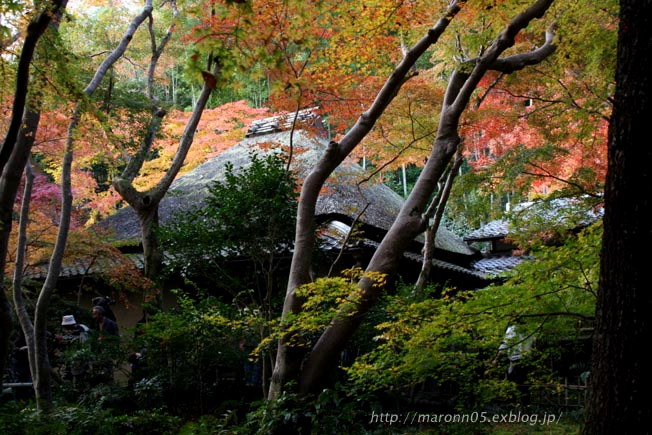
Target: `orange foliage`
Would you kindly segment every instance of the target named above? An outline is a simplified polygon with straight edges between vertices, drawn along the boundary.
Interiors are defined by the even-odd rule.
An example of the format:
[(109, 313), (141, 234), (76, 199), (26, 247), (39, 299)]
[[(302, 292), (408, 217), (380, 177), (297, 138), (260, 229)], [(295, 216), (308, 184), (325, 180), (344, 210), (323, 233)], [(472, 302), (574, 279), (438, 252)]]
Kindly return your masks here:
[[(269, 116), (267, 108), (261, 109), (251, 108), (244, 100), (225, 104), (215, 109), (206, 109), (196, 131), (193, 144), (187, 156), (179, 175), (189, 171), (217, 155), (244, 139), (246, 131), (252, 121), (261, 117)], [(179, 141), (191, 113), (175, 110), (167, 115), (162, 138), (158, 139), (154, 145), (157, 150), (158, 157), (145, 163), (140, 175), (135, 181), (135, 186), (142, 191), (155, 185), (159, 180), (161, 175), (169, 167), (178, 146)]]
[(411, 79), (404, 85), (402, 90), (385, 112), (372, 131), (363, 142), (363, 146), (356, 150), (352, 155), (357, 158), (365, 158), (377, 168), (381, 167), (385, 170), (392, 170), (407, 164), (422, 166), (429, 154), (437, 131), (439, 112), (443, 98), (443, 89), (442, 82), (427, 71)]
[[(607, 117), (586, 114), (584, 118), (573, 118), (577, 115), (570, 110), (562, 113), (540, 114), (538, 111), (544, 103), (512, 95), (506, 91), (497, 88), (490, 91), (478, 109), (468, 111), (462, 130), (466, 157), (473, 168), (480, 170), (487, 168), (508, 152), (518, 147), (533, 149), (550, 143), (564, 151), (555, 159), (543, 161), (535, 160), (527, 162), (528, 173), (536, 177), (532, 185), (533, 193), (541, 193), (545, 194), (566, 186), (565, 180), (569, 180), (580, 170), (586, 168), (593, 170), (597, 178), (596, 182), (603, 181), (606, 174), (607, 156)], [(482, 83), (485, 88), (488, 84), (489, 78)]]
[[(335, 139), (350, 128), (372, 101), (390, 72), (403, 56), (401, 46), (409, 46), (431, 26), (441, 11), (430, 2), (394, 0), (372, 0), (363, 2), (278, 0), (259, 0), (215, 2), (211, 0), (195, 5), (197, 24), (184, 39), (198, 49), (213, 51), (220, 44), (220, 54), (232, 49), (226, 67), (235, 65), (255, 79), (255, 74), (267, 75), (273, 85), (269, 106), (292, 112), (298, 107), (319, 107)], [(538, 103), (525, 107), (522, 99), (497, 88), (489, 93), (478, 109), (469, 109), (461, 123), (467, 157), (476, 169), (483, 168), (516, 146), (534, 147), (547, 143), (559, 144), (568, 152), (565, 158), (546, 163), (545, 170), (560, 178), (569, 178), (579, 167), (591, 167), (602, 179), (606, 165), (606, 121), (596, 116), (588, 121), (557, 113), (554, 122), (538, 112)], [(421, 164), (430, 151), (436, 130), (445, 83), (444, 75), (452, 70), (452, 54), (439, 48), (432, 55), (430, 68), (409, 80), (353, 157), (365, 157), (377, 167), (392, 169), (407, 163)], [(72, 180), (76, 210), (81, 223), (89, 223), (114, 211), (121, 199), (108, 185), (140, 143), (147, 120), (125, 110), (114, 110), (110, 117), (99, 111), (84, 117), (76, 133)], [(270, 115), (266, 109), (253, 109), (242, 100), (204, 111), (181, 174), (191, 170), (244, 138), (246, 129), (253, 120)], [(135, 184), (140, 191), (154, 186), (171, 163), (190, 113), (172, 110), (165, 118), (163, 128), (155, 142), (151, 160), (146, 162)], [(57, 183), (71, 109), (64, 107), (43, 113), (34, 149), (43, 170)], [(454, 25), (474, 32), (463, 32), (469, 44), (483, 44), (491, 28), (513, 16), (514, 2), (482, 0), (464, 8)], [(56, 218), (56, 208), (34, 219), (41, 226), (32, 230), (45, 235)], [(536, 182), (535, 189), (554, 189), (559, 185), (548, 177)], [(105, 186), (99, 186), (93, 173), (100, 166), (106, 171)], [(531, 34), (523, 33), (516, 45), (532, 46)], [(7, 115), (10, 98), (2, 98), (1, 111)], [(481, 83), (478, 96), (488, 87), (491, 79), (487, 78)], [(262, 70), (250, 68), (263, 64)]]
[[(111, 179), (119, 173), (134, 149), (138, 146), (145, 125), (144, 120), (136, 117), (131, 113), (119, 111), (108, 120), (86, 115), (77, 129), (72, 174), (73, 197), (76, 210), (85, 217), (84, 221), (89, 225), (101, 217), (113, 213), (122, 199), (110, 185)], [(236, 101), (214, 109), (205, 110), (195, 135), (194, 141), (180, 174), (187, 172), (242, 140), (251, 121), (268, 115), (268, 109), (256, 109), (249, 107), (245, 101)], [(49, 175), (55, 184), (60, 183), (61, 165), (69, 120), (69, 114), (65, 110), (43, 113), (34, 148), (34, 152), (43, 171)], [(190, 114), (175, 109), (166, 116), (161, 137), (155, 141), (153, 150), (156, 157), (146, 162), (136, 183), (137, 188), (144, 190), (156, 184), (171, 162)], [(93, 172), (97, 165), (104, 168), (106, 179), (103, 186), (99, 186)]]
[(322, 2), (306, 2), (295, 0), (250, 0), (245, 7), (218, 8), (214, 2), (210, 3), (216, 12), (210, 15), (206, 6), (202, 22), (195, 27), (191, 39), (201, 47), (216, 39), (227, 45), (233, 44), (236, 57), (244, 72), (254, 65), (263, 66), (263, 73), (274, 83), (269, 105), (280, 110), (294, 111), (297, 106), (301, 108), (319, 106), (327, 116), (333, 135), (344, 133), (371, 102), (390, 70), (400, 59), (402, 33), (398, 31), (408, 24), (419, 25), (430, 16), (432, 7), (422, 8), (423, 4), (398, 0), (366, 1), (361, 3), (330, 0)]

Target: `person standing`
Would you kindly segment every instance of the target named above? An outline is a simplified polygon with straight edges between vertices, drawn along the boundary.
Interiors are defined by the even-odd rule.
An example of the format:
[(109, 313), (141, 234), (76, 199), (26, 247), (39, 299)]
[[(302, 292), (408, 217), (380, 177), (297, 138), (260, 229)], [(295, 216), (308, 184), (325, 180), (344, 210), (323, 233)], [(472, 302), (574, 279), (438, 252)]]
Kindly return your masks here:
[(81, 349), (83, 344), (87, 342), (91, 331), (89, 327), (83, 324), (78, 323), (73, 315), (64, 315), (61, 322), (62, 330), (62, 334), (57, 337), (57, 342), (60, 347), (61, 351), (56, 354), (56, 360), (60, 361), (61, 365), (61, 374), (64, 380), (71, 381), (76, 384), (83, 382), (88, 376), (90, 369), (89, 360), (85, 358), (74, 358), (73, 354)]
[(91, 311), (92, 316), (97, 323), (97, 328), (98, 334), (97, 341), (98, 347), (96, 353), (102, 372), (100, 381), (110, 383), (113, 379), (113, 371), (114, 363), (113, 359), (117, 356), (119, 344), (119, 329), (117, 323), (105, 316), (105, 311), (103, 307), (99, 306), (94, 306)]
[(100, 338), (108, 336), (119, 336), (119, 329), (117, 323), (109, 318), (105, 316), (106, 312), (102, 306), (97, 305), (93, 307), (91, 312), (92, 316), (96, 321), (98, 326), (98, 330), (100, 333)]
[(83, 343), (87, 341), (90, 328), (86, 325), (77, 323), (74, 315), (63, 315), (61, 326), (63, 327), (64, 333), (62, 336), (63, 341), (72, 343), (76, 342)]
[(530, 401), (530, 392), (527, 379), (530, 369), (530, 360), (528, 357), (534, 345), (535, 340), (532, 334), (527, 334), (522, 331), (522, 325), (509, 325), (506, 330), (504, 340), (499, 349), (499, 354), (505, 352), (509, 361), (509, 365), (506, 375), (506, 379), (515, 383), (520, 394), (520, 401), (522, 405), (528, 405)]
[(104, 317), (108, 318), (116, 322), (117, 322), (116, 316), (111, 308), (111, 305), (115, 305), (115, 301), (108, 296), (100, 296), (94, 298), (91, 300), (92, 306), (100, 306), (105, 309)]

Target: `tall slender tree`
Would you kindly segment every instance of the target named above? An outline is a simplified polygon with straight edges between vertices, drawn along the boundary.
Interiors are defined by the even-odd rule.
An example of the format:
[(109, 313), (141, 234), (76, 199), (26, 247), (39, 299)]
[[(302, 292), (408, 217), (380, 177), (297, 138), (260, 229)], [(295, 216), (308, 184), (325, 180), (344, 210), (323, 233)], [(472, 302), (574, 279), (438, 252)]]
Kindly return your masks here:
[[(72, 208), (71, 170), (75, 140), (75, 135), (82, 111), (83, 102), (79, 102), (69, 123), (66, 144), (63, 156), (61, 182), (61, 212), (55, 244), (49, 263), (47, 276), (36, 301), (33, 326), (25, 314), (20, 297), (16, 297), (16, 293), (20, 291), (20, 269), (16, 269), (16, 281), (14, 285), (14, 300), (21, 324), (27, 340), (30, 364), (36, 397), (37, 408), (42, 411), (49, 411), (52, 406), (51, 379), (50, 373), (51, 369), (47, 349), (47, 320), (49, 303), (60, 272), (69, 231)], [(84, 90), (84, 95), (89, 98), (93, 93), (110, 67), (123, 53), (137, 28), (151, 12), (151, 2), (145, 6), (142, 13), (132, 22), (118, 47), (107, 57)], [(37, 132), (40, 118), (40, 108), (29, 107), (25, 112), (23, 126), (20, 131), (18, 143), (23, 153), (20, 157), (26, 160)], [(29, 201), (29, 193), (24, 199), (23, 211), (27, 213)], [(18, 182), (20, 178), (19, 173), (13, 175)], [(26, 221), (27, 216), (21, 216), (21, 223)], [(58, 17), (61, 15), (55, 12), (52, 16)], [(21, 224), (21, 230), (25, 230)]]
[(25, 131), (32, 131), (34, 121), (39, 122), (33, 116), (39, 110), (29, 106), (26, 112), (27, 97), (30, 86), (31, 75), (30, 71), (32, 61), (38, 41), (45, 32), (52, 22), (53, 18), (58, 17), (67, 5), (67, 0), (55, 0), (51, 2), (43, 2), (28, 25), (17, 67), (15, 88), (10, 123), (0, 150), (0, 373), (4, 373), (4, 366), (7, 356), (9, 336), (12, 324), (11, 315), (11, 308), (5, 292), (5, 278), (4, 273), (6, 262), (9, 239), (11, 233), (13, 208), (22, 173), (28, 158), (33, 141)]

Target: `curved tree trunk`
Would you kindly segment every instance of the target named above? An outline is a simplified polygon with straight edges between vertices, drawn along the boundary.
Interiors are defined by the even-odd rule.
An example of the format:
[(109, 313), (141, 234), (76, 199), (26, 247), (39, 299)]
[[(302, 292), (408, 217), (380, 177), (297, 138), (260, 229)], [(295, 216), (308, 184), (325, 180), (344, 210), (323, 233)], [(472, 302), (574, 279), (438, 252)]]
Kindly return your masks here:
[[(357, 122), (339, 143), (331, 142), (320, 160), (303, 182), (298, 206), (294, 250), (282, 315), (284, 319), (291, 313), (300, 312), (301, 302), (294, 291), (302, 285), (310, 282), (310, 271), (312, 254), (314, 249), (314, 234), (315, 224), (314, 219), (316, 204), (320, 191), (327, 179), (331, 174), (372, 129), (375, 123), (394, 98), (405, 81), (409, 79), (414, 65), (421, 55), (437, 41), (450, 22), (461, 9), (459, 1), (453, 0), (446, 13), (413, 48), (406, 52), (403, 59), (386, 82), (369, 109), (363, 113)], [(289, 346), (282, 337), (278, 345), (276, 361), (269, 391), (268, 398), (273, 399), (278, 397), (287, 383), (297, 379), (306, 350), (297, 347)]]
[(605, 205), (604, 228), (598, 299), (590, 381), (590, 397), (586, 410), (586, 422), (582, 433), (588, 435), (649, 433), (652, 409), (649, 405), (649, 396), (652, 385), (652, 358), (645, 348), (652, 337), (652, 322), (649, 315), (652, 304), (649, 272), (649, 255), (640, 251), (652, 245), (652, 171), (649, 166), (652, 156), (652, 143), (649, 132), (650, 114), (652, 110), (652, 0), (621, 0), (620, 21), (614, 105), (609, 127), (608, 168), (605, 189)]
[[(539, 0), (513, 19), (485, 53), (457, 70), (452, 76), (444, 99), (438, 131), (431, 154), (412, 192), (406, 201), (394, 223), (376, 251), (367, 268), (367, 272), (377, 272), (390, 276), (394, 274), (400, 257), (410, 242), (427, 227), (423, 214), (438, 181), (455, 152), (461, 140), (457, 132), (459, 119), (478, 83), (489, 69), (509, 73), (540, 62), (555, 51), (552, 32), (547, 32), (545, 44), (528, 53), (499, 58), (504, 51), (513, 45), (515, 36), (534, 19), (542, 17), (553, 0)], [(371, 129), (378, 118), (397, 93), (414, 63), (427, 47), (435, 43), (459, 9), (457, 2), (452, 2), (447, 16), (439, 21), (406, 55), (380, 92), (372, 105), (340, 143), (332, 142), (324, 155), (304, 182), (300, 198), (295, 247), (283, 313), (298, 312), (301, 303), (295, 295), (295, 289), (309, 281), (308, 273), (313, 246), (314, 212), (319, 191), (326, 179)], [(313, 348), (304, 364), (301, 350), (288, 346), (283, 340), (279, 340), (276, 365), (270, 390), (270, 398), (277, 398), (286, 382), (298, 380), (301, 393), (317, 392), (327, 384), (343, 350), (369, 308), (377, 301), (382, 289), (364, 277), (358, 284), (359, 292), (351, 301), (353, 308), (349, 306), (332, 321)]]
[(25, 166), (25, 182), (21, 207), (19, 225), (17, 249), (13, 285), (13, 294), (14, 306), (19, 323), (23, 331), (28, 351), (29, 366), (32, 379), (36, 376), (35, 350), (34, 339), (34, 327), (24, 302), (22, 292), (22, 276), (27, 244), (27, 228), (29, 220), (29, 210), (34, 177), (29, 160)]
[(36, 370), (36, 375), (33, 380), (36, 397), (37, 408), (41, 411), (49, 411), (52, 406), (51, 375), (51, 368), (48, 356), (47, 335), (47, 323), (49, 302), (56, 285), (60, 272), (69, 231), (72, 208), (71, 168), (73, 157), (73, 133), (69, 132), (68, 139), (62, 164), (62, 179), (61, 183), (62, 197), (61, 213), (57, 236), (52, 254), (50, 258), (47, 275), (36, 302), (34, 321), (34, 362)]
[(12, 327), (11, 312), (11, 307), (5, 293), (5, 279), (4, 275), (9, 239), (11, 233), (13, 208), (22, 172), (29, 155), (33, 138), (26, 140), (18, 140), (27, 136), (21, 133), (22, 124), (28, 124), (28, 120), (23, 122), (23, 118), (30, 77), (30, 67), (37, 43), (52, 21), (53, 17), (59, 16), (66, 7), (67, 0), (55, 0), (46, 4), (45, 8), (28, 26), (18, 65), (11, 119), (10, 124), (0, 150), (0, 327), (0, 374), (4, 373), (4, 368), (8, 350), (9, 335)]

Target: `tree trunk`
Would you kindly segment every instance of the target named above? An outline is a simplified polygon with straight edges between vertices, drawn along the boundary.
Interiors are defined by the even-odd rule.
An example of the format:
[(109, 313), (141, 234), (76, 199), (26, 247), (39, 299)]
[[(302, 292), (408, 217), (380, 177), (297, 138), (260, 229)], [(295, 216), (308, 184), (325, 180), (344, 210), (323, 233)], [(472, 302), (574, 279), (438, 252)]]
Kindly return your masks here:
[(4, 286), (0, 289), (1, 294), (0, 295), (0, 369), (4, 375), (5, 363), (9, 354), (9, 344), (10, 336), (13, 324), (11, 313), (11, 307), (7, 298)]
[(61, 213), (57, 236), (50, 260), (47, 274), (36, 303), (34, 318), (34, 361), (37, 375), (33, 378), (37, 408), (41, 411), (49, 411), (52, 407), (51, 374), (51, 368), (48, 356), (47, 335), (47, 327), (48, 311), (50, 298), (55, 289), (58, 278), (60, 273), (69, 231), (72, 211), (72, 205), (71, 168), (73, 159), (74, 131), (75, 125), (71, 124), (62, 164), (61, 185)]
[(436, 244), (435, 245), (436, 237), (451, 190), (459, 169), (463, 161), (462, 148), (458, 147), (456, 157), (448, 172), (445, 182), (431, 206), (432, 210), (427, 210), (425, 214), (426, 218), (430, 219), (432, 217), (433, 223), (427, 226), (425, 234), (425, 241), (423, 251), (423, 257), (422, 268), (414, 288), (414, 293), (417, 293), (424, 289), (430, 277)]
[[(315, 226), (314, 217), (317, 199), (321, 189), (329, 176), (371, 130), (378, 119), (396, 95), (405, 81), (409, 78), (413, 66), (422, 54), (435, 43), (461, 8), (456, 0), (451, 2), (446, 15), (438, 20), (428, 33), (409, 50), (379, 92), (371, 106), (359, 119), (339, 143), (331, 142), (323, 156), (303, 182), (298, 206), (294, 250), (282, 315), (284, 320), (289, 314), (299, 312), (302, 303), (296, 296), (296, 289), (310, 281), (311, 260), (314, 247), (314, 232)], [(287, 383), (297, 379), (305, 352), (302, 348), (287, 345), (286, 341), (281, 337), (278, 344), (277, 354), (268, 397), (273, 400), (278, 397)]]
[(650, 289), (649, 256), (640, 251), (652, 245), (652, 173), (650, 166), (652, 147), (649, 131), (650, 114), (652, 109), (652, 0), (620, 0), (620, 20), (614, 105), (609, 128), (608, 170), (605, 189), (605, 206), (603, 242), (590, 382), (590, 396), (586, 411), (586, 422), (582, 432), (587, 435), (610, 434), (635, 434), (650, 433), (651, 408), (648, 401), (652, 382), (652, 358), (645, 348), (652, 337), (652, 322), (649, 314), (652, 307), (652, 293)]
[[(455, 133), (451, 135), (447, 126), (444, 130), (446, 134), (438, 136), (428, 161), (394, 223), (374, 254), (366, 270), (392, 276), (396, 271), (400, 257), (413, 239), (425, 230), (427, 221), (422, 215), (438, 181), (455, 152), (460, 140), (456, 133), (457, 124), (454, 124)], [(300, 374), (299, 386), (301, 393), (314, 393), (328, 386), (332, 374), (347, 343), (362, 321), (364, 316), (376, 302), (383, 289), (367, 278), (363, 278), (358, 284), (359, 294), (355, 295), (355, 309), (347, 308), (346, 312), (339, 315), (329, 325), (313, 348)]]
[[(51, 370), (47, 349), (47, 316), (50, 296), (54, 290), (60, 270), (68, 234), (72, 204), (70, 170), (72, 162), (73, 134), (81, 114), (78, 106), (70, 122), (62, 171), (62, 208), (58, 234), (48, 268), (48, 273), (36, 303), (33, 327), (21, 317), (21, 325), (26, 336), (38, 410), (47, 411), (52, 407), (52, 399), (50, 375)], [(7, 204), (8, 210), (12, 210), (17, 187), (20, 181), (20, 175), (28, 158), (39, 123), (40, 115), (40, 108), (29, 108), (25, 114), (16, 146), (9, 156), (0, 181), (0, 204)], [(109, 57), (112, 61), (105, 61), (84, 91), (88, 95), (92, 94), (108, 69), (122, 54), (119, 47)], [(50, 21), (54, 18), (57, 25), (67, 2), (63, 0), (58, 7), (45, 13)], [(131, 39), (129, 31), (134, 32), (137, 27), (138, 18), (131, 25), (120, 45), (124, 49)], [(3, 271), (6, 257), (7, 240), (3, 239), (0, 253)], [(141, 21), (151, 12), (151, 0), (141, 15)], [(7, 238), (11, 227), (11, 219), (4, 229)], [(4, 186), (15, 186), (13, 192)]]
[(163, 257), (159, 246), (156, 234), (158, 223), (158, 202), (147, 207), (143, 205), (136, 209), (141, 227), (141, 233), (144, 256), (144, 273), (147, 278), (154, 279), (160, 274)]
[(56, 0), (47, 4), (44, 11), (39, 14), (28, 26), (17, 68), (16, 87), (15, 91), (10, 124), (0, 150), (0, 285), (0, 341), (0, 374), (4, 373), (5, 362), (7, 357), (9, 337), (12, 327), (11, 308), (6, 296), (4, 274), (10, 234), (11, 234), (13, 208), (22, 172), (29, 155), (33, 138), (27, 139), (27, 135), (20, 133), (25, 131), (23, 125), (30, 122), (23, 120), (30, 79), (30, 66), (37, 43), (52, 21), (53, 17), (59, 17), (67, 5), (67, 0)]
[[(195, 132), (207, 103), (214, 88), (211, 83), (206, 82), (203, 87), (189, 120), (180, 139), (178, 147), (170, 167), (156, 186), (145, 192), (140, 192), (136, 190), (132, 183), (144, 163), (146, 155), (152, 144), (165, 112), (161, 110), (154, 109), (147, 135), (143, 140), (137, 153), (132, 157), (120, 178), (114, 181), (113, 186), (125, 201), (132, 206), (138, 215), (140, 220), (145, 262), (145, 275), (151, 279), (156, 279), (161, 269), (163, 255), (160, 251), (156, 233), (154, 229), (158, 227), (158, 205), (181, 168), (194, 139)], [(220, 65), (215, 61), (211, 74), (216, 77), (220, 70)]]
[[(514, 18), (482, 56), (459, 68), (451, 77), (442, 107), (439, 129), (431, 154), (417, 182), (394, 223), (376, 251), (367, 268), (367, 272), (378, 272), (390, 276), (394, 274), (400, 257), (410, 242), (425, 229), (427, 221), (423, 217), (426, 206), (440, 177), (461, 141), (457, 131), (459, 119), (478, 83), (489, 69), (510, 73), (540, 62), (554, 52), (552, 31), (547, 32), (545, 44), (530, 52), (499, 59), (499, 55), (514, 44), (514, 37), (534, 19), (542, 17), (554, 0), (539, 0)], [(300, 310), (301, 303), (295, 295), (295, 289), (309, 281), (309, 270), (313, 247), (314, 211), (319, 192), (326, 179), (371, 129), (378, 118), (400, 89), (414, 63), (425, 50), (436, 41), (459, 9), (457, 2), (452, 2), (447, 17), (442, 19), (411, 49), (380, 91), (374, 102), (339, 144), (332, 142), (322, 158), (304, 181), (301, 194), (297, 219), (297, 232), (288, 288), (284, 305), (283, 315)], [(270, 390), (270, 398), (277, 398), (286, 382), (297, 379), (301, 393), (316, 392), (325, 386), (337, 363), (341, 352), (368, 310), (377, 300), (382, 289), (364, 277), (359, 283), (359, 293), (353, 296), (352, 304), (334, 318), (313, 348), (306, 362), (302, 365), (304, 354), (301, 350), (287, 345), (283, 339), (279, 340), (277, 360)]]
[(32, 379), (36, 377), (34, 327), (24, 302), (22, 292), (22, 274), (26, 252), (27, 242), (27, 230), (29, 219), (29, 210), (34, 177), (29, 160), (25, 166), (25, 182), (20, 214), (17, 249), (13, 285), (13, 296), (14, 306), (18, 320), (23, 332), (28, 350), (28, 354), (29, 366)]

